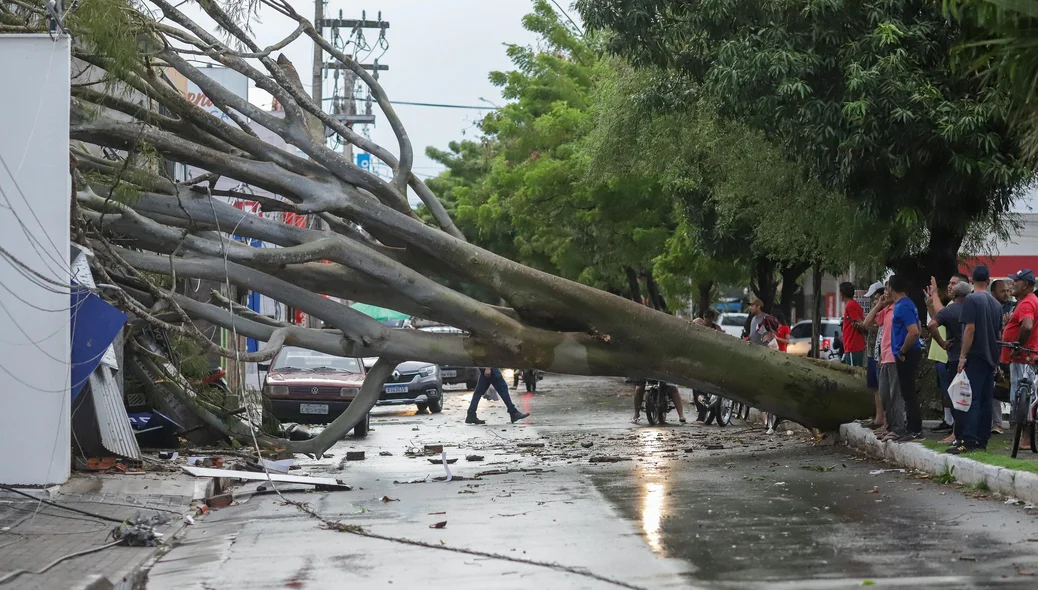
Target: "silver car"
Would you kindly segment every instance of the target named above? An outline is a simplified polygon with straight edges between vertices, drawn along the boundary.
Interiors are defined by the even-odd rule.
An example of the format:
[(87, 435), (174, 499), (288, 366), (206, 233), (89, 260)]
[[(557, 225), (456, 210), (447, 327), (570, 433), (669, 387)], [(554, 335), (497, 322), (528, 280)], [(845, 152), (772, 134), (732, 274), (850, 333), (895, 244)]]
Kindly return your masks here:
[[(824, 360), (841, 361), (841, 355), (834, 350), (833, 343), (835, 339), (839, 337), (841, 328), (841, 321), (837, 319), (822, 319), (819, 347), (820, 358)], [(809, 356), (811, 346), (812, 326), (812, 320), (802, 320), (794, 325), (791, 329), (787, 353), (799, 356)]]

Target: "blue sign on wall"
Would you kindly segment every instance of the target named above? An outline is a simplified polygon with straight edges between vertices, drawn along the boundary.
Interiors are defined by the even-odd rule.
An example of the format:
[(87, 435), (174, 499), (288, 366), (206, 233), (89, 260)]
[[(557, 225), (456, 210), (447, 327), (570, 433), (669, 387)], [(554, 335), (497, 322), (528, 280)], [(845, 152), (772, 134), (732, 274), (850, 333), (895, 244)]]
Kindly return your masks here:
[(92, 373), (100, 363), (103, 355), (127, 320), (128, 316), (78, 284), (73, 282), (71, 292), (71, 396), (74, 400)]
[(367, 153), (358, 153), (356, 156), (356, 160), (357, 166), (365, 171), (370, 172), (371, 170), (371, 155)]

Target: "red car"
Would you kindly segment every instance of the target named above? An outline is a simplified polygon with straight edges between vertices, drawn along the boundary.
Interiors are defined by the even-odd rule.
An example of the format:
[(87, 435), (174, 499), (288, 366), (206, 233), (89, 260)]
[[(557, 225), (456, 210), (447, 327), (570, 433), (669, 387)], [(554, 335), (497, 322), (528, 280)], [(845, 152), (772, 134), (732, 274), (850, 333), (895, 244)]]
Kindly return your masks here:
[[(340, 357), (297, 347), (284, 347), (271, 363), (262, 392), (270, 402), (265, 411), (270, 411), (274, 417), (283, 422), (294, 422), (308, 424), (320, 424), (329, 423), (342, 414), (359, 393), (364, 381), (366, 373), (363, 363), (359, 358)], [(354, 429), (355, 436), (365, 436), (369, 428), (370, 412)]]

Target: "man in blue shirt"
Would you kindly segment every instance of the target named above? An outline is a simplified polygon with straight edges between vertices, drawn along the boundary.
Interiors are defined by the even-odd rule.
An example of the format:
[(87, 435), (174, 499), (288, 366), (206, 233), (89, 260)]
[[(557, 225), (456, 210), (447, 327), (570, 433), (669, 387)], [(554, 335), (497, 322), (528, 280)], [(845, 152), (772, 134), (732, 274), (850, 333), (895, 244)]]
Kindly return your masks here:
[(971, 405), (967, 412), (956, 412), (955, 421), (963, 425), (959, 431), (962, 438), (946, 451), (951, 454), (962, 454), (986, 449), (991, 433), (995, 369), (998, 363), (1001, 349), (998, 344), (1002, 322), (1002, 306), (988, 290), (990, 282), (990, 272), (986, 266), (977, 266), (973, 272), (973, 282), (974, 292), (964, 299), (960, 319), (963, 329), (961, 350), (957, 369), (959, 373), (965, 372), (971, 387)]
[(922, 430), (922, 419), (915, 381), (922, 354), (922, 346), (920, 340), (920, 323), (918, 310), (914, 303), (906, 296), (906, 280), (900, 275), (892, 275), (889, 280), (889, 286), (894, 303), (892, 324), (891, 349), (895, 355), (898, 381), (905, 406), (906, 420), (906, 431), (901, 433), (894, 440), (898, 442), (920, 441), (925, 439)]

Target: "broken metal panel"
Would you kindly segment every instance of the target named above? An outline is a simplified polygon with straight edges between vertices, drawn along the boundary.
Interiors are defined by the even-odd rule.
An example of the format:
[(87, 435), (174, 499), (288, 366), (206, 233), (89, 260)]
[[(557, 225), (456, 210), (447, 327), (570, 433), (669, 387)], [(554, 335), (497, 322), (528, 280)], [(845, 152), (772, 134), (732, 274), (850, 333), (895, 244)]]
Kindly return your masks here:
[(127, 414), (115, 377), (115, 371), (103, 363), (90, 375), (89, 382), (94, 402), (93, 404), (102, 443), (105, 449), (118, 456), (135, 459), (141, 459), (141, 453)]

